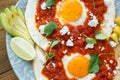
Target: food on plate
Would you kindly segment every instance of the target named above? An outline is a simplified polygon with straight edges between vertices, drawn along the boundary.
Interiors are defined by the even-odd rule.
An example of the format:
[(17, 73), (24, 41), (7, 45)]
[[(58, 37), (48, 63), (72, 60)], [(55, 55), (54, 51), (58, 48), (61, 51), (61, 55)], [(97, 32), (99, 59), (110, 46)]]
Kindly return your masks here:
[(16, 7), (12, 6), (9, 8), (4, 9), (4, 11), (0, 13), (0, 22), (5, 30), (10, 34), (10, 35), (15, 36), (21, 37), (25, 39), (32, 45), (34, 45), (34, 43), (30, 35), (26, 26), (26, 22), (24, 16), (24, 15), (20, 9), (18, 8), (14, 8)]
[(118, 39), (118, 35), (115, 33), (113, 33), (112, 32), (111, 37), (117, 44), (119, 43)]
[(120, 17), (117, 17), (115, 20), (115, 21), (120, 27)]
[(10, 45), (12, 49), (15, 53), (16, 55), (23, 59), (28, 61), (32, 60), (36, 57), (36, 53), (34, 48), (29, 42), (24, 39), (20, 37), (15, 37), (11, 39), (10, 44)]
[[(28, 0), (25, 13), (26, 24), (31, 36), (37, 45), (35, 48), (36, 50), (37, 55), (34, 61), (33, 62), (33, 67), (36, 79), (37, 80), (104, 80), (102, 79), (109, 80), (117, 80), (119, 75), (120, 68), (119, 59), (118, 61), (119, 56), (115, 56), (119, 53), (118, 49), (120, 48), (112, 48), (115, 47), (119, 43), (118, 41), (118, 37), (119, 33), (116, 29), (115, 25), (119, 25), (119, 19), (115, 19), (115, 1), (113, 0)], [(53, 47), (50, 47), (52, 43)], [(114, 19), (115, 21), (117, 24), (114, 23)], [(53, 23), (51, 26), (51, 22)]]

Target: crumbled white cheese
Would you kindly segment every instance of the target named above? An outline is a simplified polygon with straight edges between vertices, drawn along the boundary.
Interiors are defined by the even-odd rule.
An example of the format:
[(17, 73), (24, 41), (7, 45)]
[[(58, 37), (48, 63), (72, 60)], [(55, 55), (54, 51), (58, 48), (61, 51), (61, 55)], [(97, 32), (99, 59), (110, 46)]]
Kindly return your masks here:
[(73, 36), (72, 37), (71, 35), (70, 40), (73, 41)]
[(105, 50), (104, 46), (103, 48), (102, 46), (101, 51)]
[(88, 25), (91, 27), (96, 27), (98, 24), (98, 18), (97, 20), (96, 16), (91, 16), (94, 18), (88, 22)]
[(106, 50), (105, 49), (105, 48), (101, 46), (97, 47), (102, 51)]
[(63, 54), (66, 54), (67, 52), (67, 50), (65, 50), (64, 49)]
[(119, 70), (120, 68), (120, 66), (117, 66), (116, 69)]
[(41, 9), (44, 10), (48, 9), (47, 8), (47, 6), (45, 2), (44, 1), (41, 5)]
[(82, 35), (83, 34), (79, 34), (80, 38)]
[(45, 25), (40, 25), (39, 29), (41, 34), (44, 34), (44, 31)]
[(63, 44), (64, 46), (65, 41), (63, 40), (62, 39), (61, 44)]
[(88, 24), (90, 27), (96, 27), (98, 24), (98, 18), (97, 20), (96, 16), (92, 15), (94, 14), (90, 12), (89, 16), (90, 15), (92, 19), (92, 20), (89, 21)]
[(51, 63), (54, 68), (56, 67), (56, 64), (52, 62)]
[(51, 9), (51, 7), (47, 7), (46, 3), (44, 1), (41, 5), (41, 8), (42, 10)]
[(66, 33), (69, 35), (70, 35), (70, 32)]
[(61, 36), (62, 35), (66, 35), (64, 34), (69, 33), (69, 28), (66, 26), (64, 26), (60, 31)]
[(90, 48), (94, 48), (94, 44), (90, 44), (88, 43), (85, 48), (86, 49)]
[(113, 60), (110, 60), (111, 65), (113, 62)]
[(116, 70), (113, 71), (114, 75), (117, 75), (118, 71)]
[(41, 18), (37, 17), (37, 21), (38, 20)]
[(94, 16), (93, 13), (90, 12), (89, 16), (90, 15), (92, 18)]
[(81, 39), (83, 37), (78, 37), (78, 39)]
[(67, 42), (66, 41), (66, 46), (74, 46), (74, 44), (69, 38)]
[(117, 43), (113, 41), (110, 41), (110, 45), (113, 47), (116, 47), (117, 45)]

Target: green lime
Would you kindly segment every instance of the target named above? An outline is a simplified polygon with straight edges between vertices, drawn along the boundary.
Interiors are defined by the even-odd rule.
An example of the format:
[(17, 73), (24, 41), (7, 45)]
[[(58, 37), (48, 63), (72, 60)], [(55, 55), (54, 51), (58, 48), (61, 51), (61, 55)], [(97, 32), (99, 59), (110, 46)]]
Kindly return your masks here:
[(10, 44), (12, 49), (15, 53), (16, 55), (23, 59), (28, 61), (33, 60), (36, 56), (35, 50), (33, 46), (28, 42), (24, 39), (20, 37), (14, 37), (13, 39), (12, 37)]

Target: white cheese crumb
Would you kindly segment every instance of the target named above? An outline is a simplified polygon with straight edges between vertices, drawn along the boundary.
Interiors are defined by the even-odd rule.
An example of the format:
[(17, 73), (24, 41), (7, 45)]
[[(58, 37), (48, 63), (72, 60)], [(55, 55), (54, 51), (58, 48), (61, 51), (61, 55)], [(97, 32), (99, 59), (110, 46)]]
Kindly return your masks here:
[(107, 65), (106, 63), (106, 67), (109, 68), (110, 68), (108, 63)]
[(41, 9), (44, 10), (48, 9), (47, 8), (47, 6), (45, 2), (44, 1), (41, 5)]
[(110, 45), (113, 47), (116, 47), (117, 45), (118, 44), (113, 41), (110, 41)]
[(116, 69), (119, 70), (120, 68), (120, 66), (117, 66)]
[(96, 18), (97, 17), (91, 14), (90, 15), (94, 18), (88, 22), (88, 25), (91, 27), (96, 27), (98, 24), (98, 19)]
[(74, 44), (69, 38), (67, 42), (66, 41), (66, 46), (74, 46)]
[(54, 68), (56, 67), (56, 64), (52, 62), (53, 63), (51, 63)]
[(69, 35), (70, 35), (70, 32), (66, 33)]
[(73, 41), (73, 36), (72, 37), (71, 35), (70, 40)]
[(101, 51), (105, 50), (104, 46), (103, 48), (102, 46)]
[(67, 50), (65, 50), (64, 49), (63, 54), (66, 54), (67, 52)]
[(62, 39), (61, 44), (63, 44), (64, 46), (65, 41), (63, 40)]
[(37, 21), (38, 20), (41, 18), (37, 17)]
[(78, 37), (78, 39), (81, 39), (83, 37)]
[(65, 26), (60, 30), (60, 34), (63, 35), (64, 35), (69, 32), (69, 28), (66, 26)]
[(85, 48), (86, 49), (90, 48), (94, 48), (94, 44), (90, 44), (88, 43)]
[(110, 60), (111, 65), (113, 62), (113, 60)]
[(47, 7), (46, 3), (44, 1), (41, 5), (41, 8), (42, 10), (51, 9), (51, 7)]
[(40, 25), (39, 29), (41, 34), (45, 34), (44, 31), (45, 25)]
[(114, 75), (117, 75), (118, 71), (116, 70), (113, 71)]

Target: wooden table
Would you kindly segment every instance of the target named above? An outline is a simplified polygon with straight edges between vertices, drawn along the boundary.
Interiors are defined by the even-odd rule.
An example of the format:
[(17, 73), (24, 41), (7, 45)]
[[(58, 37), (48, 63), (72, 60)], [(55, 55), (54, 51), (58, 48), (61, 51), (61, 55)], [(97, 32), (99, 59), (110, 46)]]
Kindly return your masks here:
[[(18, 80), (18, 79), (14, 72), (13, 71), (9, 62), (6, 50), (6, 46), (5, 39), (6, 39), (5, 35), (6, 35), (4, 30), (1, 26), (0, 24), (0, 80)], [(0, 0), (0, 12), (5, 8), (11, 6), (11, 5), (15, 5), (17, 1), (18, 0)]]

